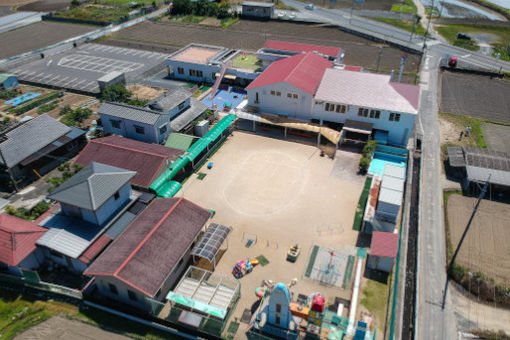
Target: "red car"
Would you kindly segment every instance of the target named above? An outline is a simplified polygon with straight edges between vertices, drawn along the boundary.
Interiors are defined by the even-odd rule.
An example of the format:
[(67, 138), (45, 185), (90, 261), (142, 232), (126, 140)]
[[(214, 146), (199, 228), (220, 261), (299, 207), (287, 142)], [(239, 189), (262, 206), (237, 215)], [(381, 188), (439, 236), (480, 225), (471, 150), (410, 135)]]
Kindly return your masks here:
[(455, 57), (450, 57), (448, 61), (448, 65), (451, 67), (456, 67), (457, 65), (457, 58)]

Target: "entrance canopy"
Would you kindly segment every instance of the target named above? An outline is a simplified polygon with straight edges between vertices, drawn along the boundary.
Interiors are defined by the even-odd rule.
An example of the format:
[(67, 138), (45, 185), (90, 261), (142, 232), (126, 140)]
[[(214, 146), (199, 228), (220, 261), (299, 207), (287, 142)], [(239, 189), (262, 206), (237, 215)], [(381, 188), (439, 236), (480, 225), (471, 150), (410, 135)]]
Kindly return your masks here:
[(230, 227), (220, 224), (212, 223), (207, 229), (200, 241), (192, 250), (191, 255), (201, 257), (206, 259), (210, 262), (215, 263), (216, 256), (222, 245), (232, 230)]
[(351, 120), (346, 120), (345, 125), (344, 123), (343, 130), (344, 130), (352, 132), (370, 135), (372, 133), (373, 125), (372, 123), (368, 123), (359, 121)]

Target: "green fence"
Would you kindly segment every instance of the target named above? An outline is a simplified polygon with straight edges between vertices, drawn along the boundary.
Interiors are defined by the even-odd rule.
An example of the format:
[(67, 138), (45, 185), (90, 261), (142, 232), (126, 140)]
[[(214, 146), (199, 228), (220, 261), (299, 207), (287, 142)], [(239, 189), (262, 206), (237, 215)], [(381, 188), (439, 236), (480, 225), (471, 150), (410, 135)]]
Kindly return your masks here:
[(360, 231), (362, 226), (363, 219), (365, 208), (368, 198), (372, 181), (372, 177), (367, 177), (367, 178), (365, 182), (364, 187), (359, 200), (354, 219), (353, 226), (353, 230)]

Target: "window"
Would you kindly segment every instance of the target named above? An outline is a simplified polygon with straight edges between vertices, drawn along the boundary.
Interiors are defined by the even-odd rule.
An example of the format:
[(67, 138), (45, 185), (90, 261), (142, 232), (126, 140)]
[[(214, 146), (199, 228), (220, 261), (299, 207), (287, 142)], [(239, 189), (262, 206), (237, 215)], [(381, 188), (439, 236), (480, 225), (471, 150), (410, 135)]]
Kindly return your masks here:
[(330, 111), (330, 105), (332, 104), (326, 103), (325, 106), (325, 111)]
[(400, 113), (390, 113), (389, 120), (392, 121), (399, 122), (400, 120)]
[(255, 103), (259, 103), (259, 94), (260, 93), (256, 92), (255, 101)]
[(136, 125), (134, 125), (135, 131), (136, 133), (140, 134), (144, 134), (144, 127)]
[(185, 105), (185, 102), (183, 102), (178, 105), (178, 109), (179, 111), (183, 109)]
[(276, 96), (276, 93), (273, 89), (272, 91), (271, 89), (270, 94), (274, 96), (275, 94)]
[(292, 94), (291, 93), (287, 93), (287, 97), (290, 98), (292, 98)]
[(110, 292), (116, 295), (118, 295), (118, 291), (116, 286), (114, 284), (110, 283), (108, 283), (108, 285)]
[(369, 114), (370, 118), (372, 118), (379, 119), (380, 117), (380, 111), (378, 110), (370, 110), (370, 116)]
[(277, 91), (276, 94), (276, 96), (281, 96), (281, 92), (279, 91)]
[(189, 75), (195, 77), (203, 77), (203, 72), (199, 70), (195, 70), (191, 69), (189, 71)]
[(276, 315), (275, 320), (277, 325), (278, 324), (279, 326), (280, 322), (280, 315)]
[(160, 128), (160, 133), (161, 135), (165, 133), (166, 133), (167, 129), (167, 126), (165, 125), (161, 127)]
[(128, 294), (128, 296), (131, 300), (136, 301), (138, 300), (137, 297), (136, 293), (130, 290), (127, 290)]
[(120, 129), (120, 127), (121, 121), (119, 120), (110, 120), (111, 125), (113, 128)]
[(184, 69), (182, 67), (179, 67), (177, 68), (178, 74), (184, 74)]
[(114, 199), (117, 200), (118, 200), (120, 196), (119, 191), (117, 191), (114, 195)]
[(346, 106), (344, 105), (336, 105), (336, 110), (334, 110), (338, 113), (345, 113), (346, 111)]
[(281, 311), (281, 304), (276, 304), (276, 313), (280, 313)]
[(367, 117), (368, 117), (369, 110), (365, 108), (359, 108), (358, 112), (358, 116)]
[(297, 94), (293, 94), (293, 98), (296, 99), (298, 99), (298, 95)]

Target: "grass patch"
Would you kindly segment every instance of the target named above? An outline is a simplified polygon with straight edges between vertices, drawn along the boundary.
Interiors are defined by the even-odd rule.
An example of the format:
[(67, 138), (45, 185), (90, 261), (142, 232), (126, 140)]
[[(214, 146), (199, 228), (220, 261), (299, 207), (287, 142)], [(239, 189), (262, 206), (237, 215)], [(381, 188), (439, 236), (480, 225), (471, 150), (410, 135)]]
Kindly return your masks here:
[(480, 48), (476, 41), (474, 40), (458, 39), (454, 39), (453, 44), (455, 46), (463, 48), (469, 50), (474, 51), (478, 51)]
[(474, 146), (482, 148), (487, 148), (487, 145), (484, 139), (481, 126), (484, 120), (464, 115), (460, 115), (448, 113), (440, 113), (440, 118), (445, 120), (457, 126), (461, 130), (465, 130), (467, 126), (471, 126), (471, 132), (469, 136), (463, 136), (462, 140), (458, 143), (453, 143), (450, 145)]
[(248, 54), (245, 56), (241, 54), (237, 56), (232, 60), (232, 66), (238, 68), (248, 69), (255, 70), (261, 67), (260, 62), (256, 55)]
[(255, 258), (260, 262), (258, 263), (262, 266), (266, 266), (265, 265), (269, 264), (269, 260), (266, 260), (268, 259), (264, 257), (266, 256), (260, 255)]
[(126, 6), (109, 6), (87, 5), (83, 5), (70, 9), (61, 11), (57, 11), (53, 16), (59, 17), (83, 20), (89, 20), (101, 22), (105, 22), (109, 23), (118, 21), (128, 16), (132, 9)]
[(353, 230), (358, 231), (360, 232), (363, 219), (365, 208), (370, 190), (370, 188), (372, 181), (372, 177), (367, 177), (366, 181), (365, 182), (363, 190), (360, 196), (360, 197), (356, 211), (353, 226)]
[(405, 3), (401, 4), (393, 4), (391, 8), (391, 11), (396, 12), (401, 12), (415, 14), (417, 13), (417, 9), (416, 6), (412, 0), (405, 0)]
[[(456, 39), (456, 35), (460, 32), (472, 35), (479, 33), (486, 34), (491, 34), (497, 37), (499, 40), (493, 43), (493, 47), (498, 48), (502, 47), (504, 51), (510, 42), (510, 27), (506, 26), (502, 26), (481, 24), (461, 25), (445, 24), (437, 27), (438, 34), (440, 34), (450, 42), (456, 46), (462, 47), (468, 49), (475, 50), (474, 45), (478, 46), (475, 42), (471, 42), (464, 40)], [(508, 58), (508, 53), (506, 55)], [(477, 46), (476, 50), (478, 50)]]
[(379, 282), (371, 279), (367, 279), (365, 285), (363, 289), (363, 297), (360, 302), (364, 307), (374, 314), (376, 323), (379, 329), (382, 331), (385, 329), (385, 322), (386, 318), (387, 304), (389, 296), (390, 286), (389, 284)]
[(506, 61), (510, 61), (510, 55), (507, 48), (508, 44), (504, 44), (496, 43), (498, 44), (493, 44), (493, 52), (492, 56), (495, 57), (499, 53), (500, 55), (500, 59)]
[(294, 11), (296, 10), (296, 8), (292, 6), (284, 4), (284, 3), (280, 1), (275, 5), (275, 9), (283, 10), (287, 10)]
[(239, 17), (228, 17), (230, 18), (226, 18), (222, 19), (220, 24), (222, 28), (227, 28), (236, 23), (239, 21)]
[(307, 267), (305, 274), (306, 277), (310, 277), (318, 252), (319, 248), (317, 245), (314, 245), (314, 246), (310, 255), (309, 261)]
[[(376, 17), (372, 17), (368, 19), (372, 19), (394, 26), (400, 28), (409, 32), (412, 32), (414, 24), (414, 22), (412, 21), (395, 19)], [(425, 30), (420, 24), (416, 24), (416, 28), (415, 29), (414, 34), (419, 35), (423, 35), (425, 34)]]
[(38, 109), (37, 112), (38, 114), (42, 114), (50, 111), (58, 107), (59, 103), (58, 99), (49, 103), (41, 105)]

